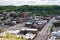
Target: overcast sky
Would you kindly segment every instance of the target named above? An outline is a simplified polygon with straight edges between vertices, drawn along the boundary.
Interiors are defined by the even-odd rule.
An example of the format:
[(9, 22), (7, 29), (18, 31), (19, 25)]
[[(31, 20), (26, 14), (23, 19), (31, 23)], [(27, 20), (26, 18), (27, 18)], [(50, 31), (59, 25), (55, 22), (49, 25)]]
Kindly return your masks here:
[(60, 0), (0, 0), (0, 5), (13, 5), (17, 6), (24, 5), (60, 5)]

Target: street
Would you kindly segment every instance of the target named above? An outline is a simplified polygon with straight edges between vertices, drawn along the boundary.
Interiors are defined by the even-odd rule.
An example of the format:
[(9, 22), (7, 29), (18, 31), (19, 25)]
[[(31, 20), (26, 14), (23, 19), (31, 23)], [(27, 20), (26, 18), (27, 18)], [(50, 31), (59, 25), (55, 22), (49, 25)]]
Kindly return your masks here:
[(47, 29), (48, 31), (53, 24), (55, 19), (56, 18), (52, 18), (45, 26), (38, 34), (34, 40), (46, 40), (47, 36)]

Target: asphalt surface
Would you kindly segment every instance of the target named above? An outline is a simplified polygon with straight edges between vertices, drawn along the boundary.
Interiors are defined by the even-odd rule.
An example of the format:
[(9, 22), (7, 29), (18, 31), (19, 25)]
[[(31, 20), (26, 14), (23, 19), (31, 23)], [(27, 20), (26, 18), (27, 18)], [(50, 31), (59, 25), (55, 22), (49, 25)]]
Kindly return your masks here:
[(47, 36), (47, 29), (48, 31), (53, 24), (55, 19), (56, 18), (52, 18), (45, 26), (38, 34), (34, 40), (46, 40)]

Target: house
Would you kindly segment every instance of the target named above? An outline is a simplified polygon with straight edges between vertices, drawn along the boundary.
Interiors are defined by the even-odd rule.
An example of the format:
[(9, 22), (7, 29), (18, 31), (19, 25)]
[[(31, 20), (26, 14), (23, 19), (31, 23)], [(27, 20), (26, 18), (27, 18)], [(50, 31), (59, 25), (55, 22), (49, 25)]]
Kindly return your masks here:
[(1, 26), (2, 22), (0, 19), (0, 24)]
[(3, 23), (5, 25), (9, 25), (10, 19), (6, 19), (8, 20), (4, 20)]
[(6, 21), (8, 22), (4, 22), (4, 25), (14, 26), (16, 23), (16, 21)]
[(3, 12), (3, 15), (9, 17), (11, 13), (9, 12)]
[(8, 20), (12, 21), (16, 21), (16, 19), (12, 17), (9, 17)]
[(60, 37), (60, 31), (58, 30), (59, 31), (54, 31), (50, 34), (53, 36)]
[(49, 20), (48, 21), (52, 18), (50, 17), (41, 17), (41, 19), (45, 20)]
[(32, 27), (33, 23), (32, 25), (32, 22), (25, 22), (25, 27)]
[(4, 16), (2, 15), (4, 14), (0, 14), (0, 17)]
[(11, 26), (12, 26), (16, 25), (16, 21), (12, 21), (8, 24)]
[(7, 22), (4, 22), (4, 25), (9, 25), (9, 24), (8, 20)]
[(57, 20), (60, 20), (60, 16), (58, 16), (54, 18)]
[(15, 21), (18, 23), (23, 23), (24, 22), (24, 18), (19, 18)]

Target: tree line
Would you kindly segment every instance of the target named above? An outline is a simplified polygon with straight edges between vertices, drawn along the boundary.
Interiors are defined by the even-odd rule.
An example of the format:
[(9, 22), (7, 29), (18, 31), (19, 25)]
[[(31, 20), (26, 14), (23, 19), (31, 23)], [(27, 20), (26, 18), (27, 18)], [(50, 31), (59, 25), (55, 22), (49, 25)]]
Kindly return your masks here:
[(3, 11), (8, 11), (8, 12), (12, 11), (16, 11), (27, 12), (32, 12), (32, 14), (41, 15), (45, 16), (50, 15), (60, 15), (60, 6), (54, 5), (48, 5), (40, 6), (36, 5), (38, 6), (34, 6), (30, 5), (32, 6), (26, 5), (22, 6), (0, 6), (0, 13), (5, 12)]

